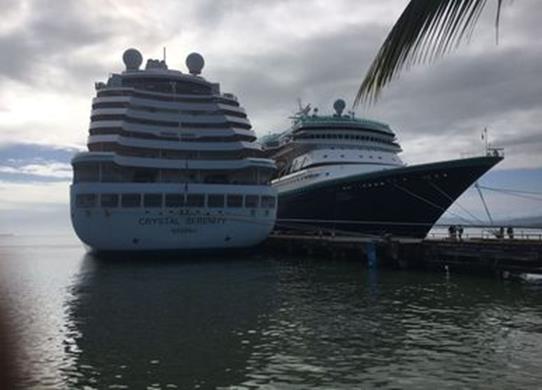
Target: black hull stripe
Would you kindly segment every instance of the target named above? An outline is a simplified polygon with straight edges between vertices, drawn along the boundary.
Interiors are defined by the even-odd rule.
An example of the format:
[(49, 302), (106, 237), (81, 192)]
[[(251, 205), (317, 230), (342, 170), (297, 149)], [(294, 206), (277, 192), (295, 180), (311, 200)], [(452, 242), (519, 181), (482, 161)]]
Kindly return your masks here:
[[(450, 161), (382, 171), (329, 181), (294, 191), (285, 191), (279, 194), (279, 203), (277, 227), (280, 229), (284, 224), (303, 225), (307, 228), (329, 228), (359, 233), (380, 235), (389, 234), (400, 236), (423, 238), (439, 218), (466, 189), (501, 159), (496, 157), (472, 158), (471, 159)], [(442, 190), (437, 192), (435, 185)]]
[(452, 160), (441, 162), (402, 167), (394, 169), (390, 169), (350, 176), (343, 178), (332, 179), (324, 182), (310, 184), (301, 189), (286, 190), (278, 194), (280, 196), (295, 192), (313, 190), (324, 187), (335, 185), (346, 184), (360, 180), (378, 180), (385, 179), (392, 176), (415, 173), (435, 171), (441, 169), (446, 169), (476, 166), (478, 165), (485, 166), (489, 169), (503, 159), (502, 157), (479, 157), (475, 158)]

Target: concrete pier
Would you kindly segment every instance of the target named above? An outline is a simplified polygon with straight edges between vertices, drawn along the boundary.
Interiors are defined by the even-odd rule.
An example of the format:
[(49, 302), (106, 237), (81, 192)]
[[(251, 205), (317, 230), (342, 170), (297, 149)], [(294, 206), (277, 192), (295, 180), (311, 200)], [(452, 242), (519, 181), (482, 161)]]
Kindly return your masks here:
[[(331, 259), (344, 258), (365, 262), (370, 267), (377, 266), (404, 268), (446, 269), (452, 272), (488, 272), (500, 274), (507, 273), (519, 273), (542, 274), (542, 240), (498, 239), (479, 239), (473, 238), (466, 240), (436, 239), (418, 239), (395, 237), (375, 237), (316, 235), (273, 233), (263, 245), (263, 251), (282, 253), (327, 257)], [(376, 252), (372, 253), (371, 246), (376, 247)]]

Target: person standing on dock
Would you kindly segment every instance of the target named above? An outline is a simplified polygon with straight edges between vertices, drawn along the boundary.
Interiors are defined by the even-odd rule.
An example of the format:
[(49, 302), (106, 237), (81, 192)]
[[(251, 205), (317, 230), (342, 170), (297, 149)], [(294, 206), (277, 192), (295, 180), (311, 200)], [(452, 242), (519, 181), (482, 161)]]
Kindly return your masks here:
[(451, 224), (448, 230), (449, 232), (449, 236), (450, 240), (455, 240), (456, 238), (456, 226)]
[(514, 230), (512, 226), (509, 226), (507, 229), (507, 234), (510, 240), (513, 240), (514, 238)]
[(457, 232), (459, 241), (462, 241), (462, 237), (464, 230), (462, 226), (463, 225), (459, 225), (457, 228)]

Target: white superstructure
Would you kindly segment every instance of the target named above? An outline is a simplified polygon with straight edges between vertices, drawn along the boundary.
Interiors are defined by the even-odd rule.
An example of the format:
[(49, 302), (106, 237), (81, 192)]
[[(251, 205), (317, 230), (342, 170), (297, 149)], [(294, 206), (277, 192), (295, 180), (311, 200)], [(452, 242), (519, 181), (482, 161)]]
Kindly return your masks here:
[(74, 179), (71, 188), (71, 213), (74, 229), (81, 240), (95, 250), (161, 250), (235, 248), (253, 246), (264, 240), (273, 228), (276, 216), (276, 195), (269, 182), (276, 168), (273, 161), (262, 157), (262, 152), (245, 112), (234, 95), (220, 92), (219, 84), (210, 82), (199, 76), (205, 62), (199, 54), (193, 52), (187, 58), (188, 73), (168, 69), (164, 60), (148, 60), (145, 69), (139, 70), (143, 58), (136, 49), (129, 49), (124, 54), (125, 72), (110, 75), (106, 83), (96, 83), (97, 96), (93, 99), (87, 151), (73, 157)]
[(273, 181), (273, 185), (280, 193), (300, 189), (309, 185), (382, 170), (401, 167), (405, 165), (398, 155), (402, 150), (388, 125), (377, 121), (355, 118), (354, 113), (342, 114), (346, 104), (341, 98), (334, 103), (336, 114), (327, 116), (318, 115), (317, 109), (310, 115), (310, 105), (303, 109), (293, 117), (293, 125), (291, 129), (278, 135), (269, 136), (263, 141), (267, 152), (277, 163), (279, 170), (277, 178)]

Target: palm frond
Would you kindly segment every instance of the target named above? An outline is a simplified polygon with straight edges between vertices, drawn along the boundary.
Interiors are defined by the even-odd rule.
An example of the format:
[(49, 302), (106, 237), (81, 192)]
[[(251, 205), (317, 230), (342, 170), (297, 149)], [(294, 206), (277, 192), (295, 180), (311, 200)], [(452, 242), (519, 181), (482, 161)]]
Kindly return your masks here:
[[(376, 101), (383, 87), (399, 74), (401, 70), (416, 64), (431, 62), (457, 47), (462, 41), (470, 37), (483, 9), (487, 5), (487, 0), (411, 0), (387, 37), (370, 67), (357, 93), (354, 103), (355, 107), (361, 102), (372, 102)], [(498, 27), (502, 0), (496, 0), (498, 9), (496, 18), (497, 34), (498, 40)]]

